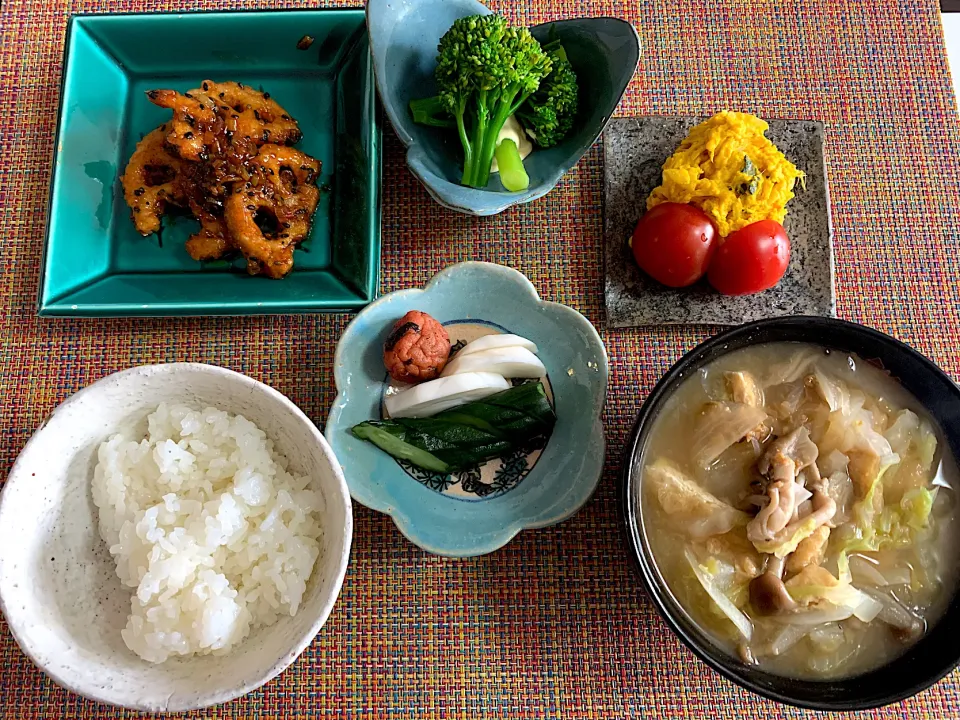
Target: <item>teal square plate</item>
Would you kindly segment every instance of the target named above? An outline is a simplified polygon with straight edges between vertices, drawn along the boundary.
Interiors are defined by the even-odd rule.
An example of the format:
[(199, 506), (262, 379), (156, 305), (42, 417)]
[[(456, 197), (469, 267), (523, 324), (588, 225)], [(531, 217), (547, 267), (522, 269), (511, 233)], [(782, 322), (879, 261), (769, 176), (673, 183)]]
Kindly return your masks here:
[[(309, 11), (217, 12), (72, 16), (66, 40), (60, 111), (38, 310), (42, 316), (142, 316), (231, 315), (356, 311), (376, 298), (379, 277), (381, 139), (374, 80), (363, 10), (317, 10)], [(321, 198), (310, 236), (296, 252), (294, 270), (281, 281), (247, 275), (242, 261), (199, 263), (188, 256), (183, 243), (198, 226), (191, 218), (165, 218), (161, 234), (142, 238), (133, 226), (118, 178), (141, 137), (170, 118), (170, 112), (152, 105), (143, 94), (153, 88), (171, 88), (184, 92), (206, 80), (239, 82), (268, 91), (299, 122), (304, 138), (296, 147), (322, 161)]]

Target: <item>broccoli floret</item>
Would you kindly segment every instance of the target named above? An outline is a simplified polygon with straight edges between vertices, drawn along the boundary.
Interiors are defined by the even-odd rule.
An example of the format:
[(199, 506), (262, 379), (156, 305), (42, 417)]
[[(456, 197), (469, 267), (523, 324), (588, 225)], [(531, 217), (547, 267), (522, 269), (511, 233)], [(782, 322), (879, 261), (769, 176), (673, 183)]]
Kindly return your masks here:
[(552, 70), (537, 90), (517, 112), (517, 116), (539, 147), (546, 148), (554, 146), (566, 137), (572, 129), (578, 108), (578, 84), (576, 75), (562, 46), (556, 41), (545, 46), (552, 61)]
[(511, 27), (500, 15), (476, 15), (457, 20), (440, 40), (436, 75), (440, 101), (454, 120), (464, 151), (463, 185), (481, 188), (487, 185), (498, 136), (505, 122), (538, 88), (551, 69), (551, 60), (527, 29)]

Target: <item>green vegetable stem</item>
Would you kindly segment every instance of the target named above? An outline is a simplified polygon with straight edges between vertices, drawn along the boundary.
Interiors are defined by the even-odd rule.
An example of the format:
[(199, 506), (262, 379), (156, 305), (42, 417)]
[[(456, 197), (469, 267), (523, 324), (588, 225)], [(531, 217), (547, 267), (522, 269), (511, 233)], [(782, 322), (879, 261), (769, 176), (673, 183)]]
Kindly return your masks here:
[(535, 438), (549, 435), (555, 425), (556, 417), (541, 383), (526, 383), (477, 401), (439, 413), (430, 418), (401, 418), (360, 423), (350, 430), (358, 438), (372, 443), (395, 458), (407, 461), (428, 471), (443, 473), (459, 471), (503, 455), (522, 447)]
[(506, 190), (513, 192), (525, 190), (529, 185), (529, 177), (525, 169), (517, 146), (513, 139), (505, 138), (497, 147), (495, 153), (502, 184)]
[(350, 431), (358, 438), (373, 443), (392, 456), (399, 459), (408, 461), (421, 468), (435, 472), (448, 472), (450, 469), (449, 465), (430, 453), (406, 442), (397, 434), (392, 434), (391, 429), (379, 427), (377, 423), (369, 422), (357, 425)]
[[(493, 157), (497, 157), (504, 186), (509, 191), (524, 190), (529, 184), (528, 174), (512, 171), (523, 167), (518, 152), (496, 142), (508, 117), (515, 114), (539, 147), (548, 148), (557, 144), (571, 132), (578, 109), (579, 91), (577, 77), (553, 27), (548, 44), (541, 46), (526, 28), (513, 28), (499, 15), (469, 16), (457, 20), (441, 39), (435, 75), (440, 95), (410, 101), (409, 108), (415, 123), (438, 128), (456, 128), (464, 151), (464, 168), (461, 185), (482, 188), (488, 184)], [(502, 169), (505, 165), (510, 169), (506, 178)]]
[(441, 102), (454, 119), (464, 151), (464, 170), (461, 181), (463, 185), (481, 188), (487, 185), (499, 134), (505, 122), (536, 90), (552, 68), (551, 60), (527, 29), (511, 27), (503, 17), (496, 14), (459, 18), (440, 40), (436, 77)]
[(443, 128), (454, 128), (456, 125), (452, 117), (441, 101), (439, 95), (434, 97), (412, 100), (409, 104), (412, 117), (416, 123), (427, 126)]

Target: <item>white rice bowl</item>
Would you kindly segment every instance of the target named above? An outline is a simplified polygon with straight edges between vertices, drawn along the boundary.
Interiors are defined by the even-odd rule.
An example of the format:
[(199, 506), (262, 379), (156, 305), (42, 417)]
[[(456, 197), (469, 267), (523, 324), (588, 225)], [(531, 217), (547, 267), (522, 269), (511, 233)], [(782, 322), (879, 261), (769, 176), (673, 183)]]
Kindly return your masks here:
[(121, 634), (127, 646), (145, 660), (163, 663), (169, 656), (229, 652), (257, 627), (273, 624), (283, 614), (295, 616), (319, 552), (317, 518), (323, 511), (323, 496), (309, 488), (309, 478), (290, 474), (265, 433), (246, 418), (211, 408), (200, 410), (181, 405), (160, 405), (147, 419), (147, 438), (136, 438), (130, 433), (118, 433), (100, 446), (93, 484), (93, 499), (99, 510), (99, 530), (117, 563), (117, 574), (125, 587), (134, 588), (129, 619)]
[[(231, 370), (197, 363), (173, 363), (132, 368), (105, 377), (66, 399), (38, 428), (10, 470), (0, 493), (0, 609), (24, 654), (58, 684), (94, 700), (148, 712), (193, 710), (236, 698), (268, 682), (293, 663), (323, 627), (334, 608), (348, 564), (352, 532), (352, 505), (340, 465), (319, 429), (294, 403), (272, 388)], [(146, 554), (164, 546), (155, 535), (139, 537), (122, 548), (131, 555), (121, 572), (138, 579), (136, 588), (122, 582), (110, 546), (122, 544), (101, 538), (101, 511), (94, 502), (93, 488), (97, 465), (103, 465), (102, 503), (106, 508), (107, 534), (120, 533), (137, 497), (124, 489), (124, 506), (113, 506), (119, 491), (109, 484), (106, 471), (147, 472), (146, 484), (162, 501), (155, 520), (167, 540), (166, 512), (179, 517), (190, 509), (182, 483), (187, 482), (183, 454), (164, 443), (160, 456), (169, 469), (165, 480), (181, 479), (180, 490), (150, 486), (148, 478), (161, 475), (128, 449), (110, 445), (117, 433), (139, 444), (149, 433), (148, 416), (162, 406), (214, 407), (247, 419), (265, 432), (288, 476), (279, 482), (317, 499), (314, 530), (295, 525), (296, 511), (283, 511), (280, 516), (286, 528), (258, 529), (280, 502), (278, 491), (259, 506), (260, 483), (252, 474), (234, 475), (230, 496), (203, 519), (201, 549), (174, 544), (173, 562), (153, 568), (162, 590), (149, 593), (151, 606), (180, 582), (176, 568), (211, 556), (206, 550), (248, 509), (255, 514), (242, 517), (247, 526), (213, 552), (214, 574), (218, 562), (233, 558), (220, 572), (237, 593), (235, 597), (218, 580), (196, 577), (203, 589), (195, 607), (181, 605), (183, 589), (167, 598), (181, 618), (151, 620), (169, 636), (147, 639), (151, 631), (130, 633), (135, 597), (141, 590), (139, 568), (151, 566)], [(239, 422), (230, 441), (241, 462), (253, 469), (266, 461), (250, 428)], [(255, 533), (290, 533), (290, 545), (252, 561)], [(148, 662), (129, 648), (123, 634), (161, 654), (177, 646), (201, 648), (190, 655), (173, 654), (164, 662)], [(175, 643), (170, 630), (201, 607), (217, 608)], [(306, 563), (313, 534), (318, 554), (308, 580), (297, 564)], [(227, 643), (242, 632), (242, 612), (250, 613), (249, 635), (227, 651)], [(177, 496), (180, 509), (167, 511), (164, 494)], [(194, 465), (215, 463), (193, 447)], [(272, 572), (281, 556), (290, 561), (280, 574)], [(250, 582), (237, 582), (249, 568)], [(290, 672), (310, 672), (305, 665)]]

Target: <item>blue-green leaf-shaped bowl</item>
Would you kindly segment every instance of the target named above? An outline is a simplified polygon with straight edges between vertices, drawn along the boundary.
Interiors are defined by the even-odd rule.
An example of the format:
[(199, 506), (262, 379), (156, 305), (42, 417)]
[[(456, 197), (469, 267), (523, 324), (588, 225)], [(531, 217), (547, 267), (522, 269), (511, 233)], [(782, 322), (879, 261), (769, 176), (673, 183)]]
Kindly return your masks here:
[[(324, 432), (342, 466), (353, 498), (370, 508), (391, 515), (400, 531), (422, 549), (441, 555), (460, 557), (482, 555), (502, 547), (523, 529), (550, 526), (571, 517), (589, 500), (600, 479), (604, 458), (604, 433), (600, 417), (605, 399), (608, 374), (606, 351), (596, 330), (588, 320), (570, 307), (542, 300), (528, 279), (514, 269), (490, 263), (467, 262), (447, 267), (422, 288), (391, 292), (367, 307), (347, 326), (335, 355), (335, 381), (338, 392)], [(382, 358), (383, 342), (395, 321), (411, 310), (422, 310), (451, 328), (485, 326), (526, 337), (536, 343), (545, 366), (557, 416), (557, 423), (545, 446), (531, 453), (532, 462), (519, 459), (522, 471), (511, 475), (506, 461), (496, 475), (511, 478), (489, 486), (469, 478), (433, 476), (405, 468), (375, 446), (354, 437), (348, 430), (360, 422), (381, 418), (381, 403), (387, 377)]]
[(491, 13), (477, 0), (368, 0), (366, 14), (377, 85), (384, 108), (401, 141), (407, 146), (407, 165), (436, 201), (452, 210), (481, 217), (499, 213), (514, 205), (529, 202), (548, 194), (599, 137), (616, 108), (638, 66), (641, 42), (634, 26), (618, 18), (579, 18), (547, 23), (531, 28), (532, 34), (543, 43), (554, 27), (579, 78), (580, 108), (572, 133), (555, 147), (535, 151), (524, 162), (531, 184), (524, 192), (507, 193), (495, 173), (486, 188), (477, 189), (460, 186), (463, 151), (456, 133), (415, 124), (407, 108), (410, 100), (436, 94), (435, 73), (438, 41), (459, 17)]

